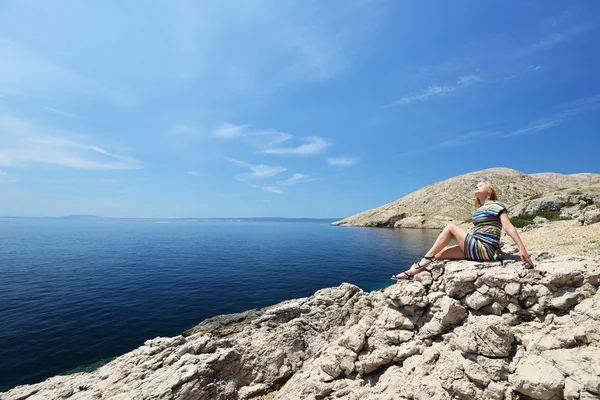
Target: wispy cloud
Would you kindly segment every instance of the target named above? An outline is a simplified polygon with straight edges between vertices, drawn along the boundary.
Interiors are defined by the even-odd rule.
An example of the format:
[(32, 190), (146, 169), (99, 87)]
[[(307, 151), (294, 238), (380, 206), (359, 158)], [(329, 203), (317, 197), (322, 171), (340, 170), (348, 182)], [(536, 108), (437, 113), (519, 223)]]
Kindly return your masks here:
[(231, 139), (241, 137), (246, 135), (245, 131), (246, 127), (245, 125), (236, 125), (228, 123), (224, 123), (212, 132), (211, 136), (216, 138), (223, 139)]
[(126, 170), (142, 168), (142, 163), (134, 158), (120, 155), (110, 152), (101, 147), (74, 140), (69, 137), (78, 136), (70, 132), (58, 130), (46, 127), (39, 127), (28, 121), (4, 114), (0, 114), (0, 166), (28, 166), (40, 164), (49, 164), (72, 168), (95, 170)]
[(8, 173), (8, 172), (0, 170), (0, 183), (11, 183), (18, 182), (18, 178), (13, 175)]
[[(522, 135), (533, 134), (553, 128), (558, 126), (567, 120), (580, 114), (600, 109), (600, 95), (592, 95), (563, 104), (564, 109), (547, 118), (537, 120), (532, 122), (524, 127), (510, 130), (506, 129), (497, 131), (481, 130), (470, 132), (442, 142), (425, 149), (425, 151), (432, 151), (447, 148), (453, 148), (471, 144), (476, 140), (480, 138), (504, 138)], [(407, 152), (402, 155), (412, 155), (416, 152)]]
[(82, 118), (74, 114), (58, 110), (54, 108), (46, 106), (43, 106), (43, 109), (52, 113), (62, 116), (77, 119), (82, 119)]
[(549, 35), (545, 37), (536, 43), (532, 45), (530, 50), (534, 51), (539, 50), (550, 48), (568, 41), (573, 39), (578, 36), (594, 28), (596, 25), (589, 24), (585, 24), (572, 27), (564, 31), (560, 32), (556, 32)]
[(174, 126), (167, 132), (171, 135), (174, 136), (195, 136), (195, 131), (193, 128), (186, 124), (178, 124)]
[(329, 165), (341, 167), (350, 167), (355, 165), (358, 161), (358, 159), (349, 157), (328, 157), (326, 160)]
[(473, 131), (455, 138), (447, 140), (438, 144), (433, 147), (436, 148), (452, 148), (461, 146), (469, 143), (475, 138), (479, 136), (489, 136), (494, 134), (489, 132), (483, 131)]
[(416, 102), (422, 102), (437, 97), (446, 95), (470, 86), (482, 80), (480, 76), (473, 74), (468, 75), (459, 77), (457, 81), (453, 84), (445, 85), (433, 85), (423, 90), (407, 94), (397, 101), (392, 103), (391, 105), (404, 105)]
[[(323, 138), (314, 136), (305, 138), (299, 137), (298, 138), (291, 134), (274, 129), (258, 130), (249, 130), (247, 125), (240, 125), (229, 123), (223, 123), (211, 133), (211, 137), (219, 139), (226, 139), (230, 140), (237, 139), (246, 144), (257, 149), (256, 153), (262, 154), (311, 156), (324, 151), (332, 145)], [(280, 145), (292, 141), (307, 142), (296, 146), (290, 146), (284, 147)]]
[(198, 177), (202, 175), (201, 174), (195, 171), (189, 171), (186, 173), (192, 176)]
[(310, 177), (312, 176), (305, 174), (298, 173), (291, 175), (293, 176), (287, 179), (277, 181), (277, 185), (280, 186), (287, 186), (314, 181), (318, 178)]
[(279, 188), (272, 186), (263, 186), (262, 188), (264, 191), (276, 194), (280, 194), (279, 195), (283, 193), (283, 192), (284, 191)]
[(99, 183), (104, 184), (115, 184), (121, 182), (117, 179), (111, 178), (100, 178), (96, 181)]
[(518, 135), (535, 133), (544, 130), (554, 127), (562, 123), (563, 119), (554, 119), (556, 120), (540, 121), (536, 122), (529, 126), (528, 127), (519, 129), (503, 134), (504, 137), (509, 137)]
[(594, 29), (598, 26), (598, 22), (580, 22), (575, 25), (575, 15), (566, 11), (560, 16), (550, 20), (550, 24), (555, 32), (549, 33), (542, 38), (518, 50), (509, 57), (525, 57), (537, 52), (551, 49), (557, 46), (573, 40), (586, 33)]
[(271, 178), (283, 172), (287, 171), (287, 168), (280, 166), (270, 166), (262, 164), (252, 164), (242, 161), (228, 157), (223, 157), (228, 161), (236, 165), (243, 167), (252, 171), (253, 172), (247, 173), (239, 174), (235, 176), (235, 178), (242, 181), (251, 180), (258, 180), (262, 179)]
[(317, 154), (322, 152), (326, 150), (330, 145), (325, 139), (318, 137), (309, 137), (305, 140), (309, 142), (308, 143), (295, 147), (279, 147), (269, 148), (260, 152), (266, 154), (283, 155), (293, 155), (308, 156)]
[(294, 136), (288, 133), (282, 132), (275, 129), (267, 129), (269, 130), (256, 131), (248, 132), (242, 140), (246, 143), (250, 144), (255, 147), (260, 148), (267, 148), (278, 145), (284, 142), (291, 140)]
[(6, 39), (0, 38), (0, 75), (0, 91), (14, 96), (25, 97), (31, 96), (40, 97), (45, 97), (50, 93), (54, 96), (88, 96), (99, 97), (120, 105), (129, 107), (136, 104), (136, 100), (131, 96), (104, 85), (92, 79), (58, 64), (15, 42)]

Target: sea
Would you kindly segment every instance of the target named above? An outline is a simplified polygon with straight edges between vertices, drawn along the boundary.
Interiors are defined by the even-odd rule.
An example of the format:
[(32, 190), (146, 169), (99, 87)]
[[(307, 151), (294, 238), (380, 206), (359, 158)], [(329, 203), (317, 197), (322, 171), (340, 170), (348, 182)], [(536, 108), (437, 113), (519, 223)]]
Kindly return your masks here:
[(420, 258), (433, 243), (439, 232), (434, 230), (383, 229), (330, 226), (329, 221), (245, 220), (57, 219), (0, 218), (0, 392), (22, 384), (39, 382), (53, 375), (89, 370), (138, 347), (153, 337), (178, 335), (209, 317), (269, 306), (285, 300), (309, 296), (318, 290), (348, 282), (368, 291), (379, 290), (394, 283), (389, 277), (406, 269)]

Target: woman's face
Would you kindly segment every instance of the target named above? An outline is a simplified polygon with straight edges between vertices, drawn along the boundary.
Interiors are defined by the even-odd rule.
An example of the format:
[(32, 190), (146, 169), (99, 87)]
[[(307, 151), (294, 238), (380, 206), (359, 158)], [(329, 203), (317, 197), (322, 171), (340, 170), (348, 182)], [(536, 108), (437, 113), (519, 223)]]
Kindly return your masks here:
[(475, 187), (475, 195), (488, 195), (489, 193), (489, 188), (486, 184), (485, 182), (479, 182)]

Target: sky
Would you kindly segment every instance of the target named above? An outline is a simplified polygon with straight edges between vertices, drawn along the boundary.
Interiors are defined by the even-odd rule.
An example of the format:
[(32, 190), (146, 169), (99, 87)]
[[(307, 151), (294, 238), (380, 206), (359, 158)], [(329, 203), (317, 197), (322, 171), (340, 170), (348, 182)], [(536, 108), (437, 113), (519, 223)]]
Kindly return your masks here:
[(58, 216), (84, 213), (110, 217), (343, 217), (393, 201), (420, 188), (457, 175), (494, 167), (506, 167), (525, 172), (600, 173), (600, 51), (600, 1), (509, 0), (505, 1), (297, 0), (103, 2), (7, 0), (0, 2), (0, 216)]

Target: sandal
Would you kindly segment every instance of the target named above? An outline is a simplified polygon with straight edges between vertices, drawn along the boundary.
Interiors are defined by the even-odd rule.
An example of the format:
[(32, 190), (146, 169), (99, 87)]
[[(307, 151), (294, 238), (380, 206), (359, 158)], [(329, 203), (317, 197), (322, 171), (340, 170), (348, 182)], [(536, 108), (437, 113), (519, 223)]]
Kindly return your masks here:
[[(418, 271), (426, 269), (429, 265), (435, 261), (435, 256), (423, 256), (424, 259), (429, 260), (429, 263), (425, 264), (426, 265), (421, 265), (419, 260), (419, 263), (415, 263), (411, 268), (411, 269), (420, 270)], [(415, 266), (416, 266), (416, 268), (412, 268)]]
[[(422, 258), (431, 261), (423, 266), (418, 263), (413, 264), (409, 270), (392, 276), (391, 279), (399, 281), (400, 280), (412, 280), (415, 275), (421, 272), (427, 268), (431, 263), (435, 261), (435, 256), (423, 256)], [(408, 271), (415, 271), (415, 274), (409, 274)]]

